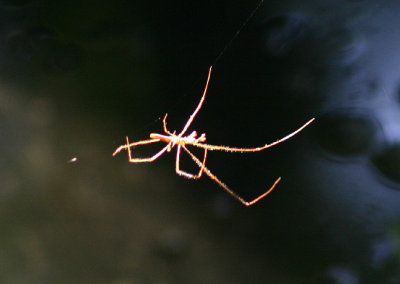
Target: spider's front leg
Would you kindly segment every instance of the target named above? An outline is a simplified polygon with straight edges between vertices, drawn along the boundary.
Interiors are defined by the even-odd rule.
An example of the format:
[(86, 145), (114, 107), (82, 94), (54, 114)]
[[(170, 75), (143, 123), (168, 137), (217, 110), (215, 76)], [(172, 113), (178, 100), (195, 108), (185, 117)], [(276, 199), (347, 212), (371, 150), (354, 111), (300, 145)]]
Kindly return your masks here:
[(200, 167), (201, 167), (206, 174), (219, 185), (228, 193), (237, 200), (244, 205), (248, 207), (253, 205), (259, 201), (264, 198), (273, 191), (276, 186), (280, 181), (281, 177), (277, 178), (273, 184), (269, 188), (267, 191), (250, 201), (245, 200), (235, 192), (232, 190), (223, 182), (212, 173), (205, 165), (205, 161), (204, 160), (202, 164), (199, 159), (183, 145), (182, 144), (183, 149), (187, 152), (195, 163)]
[(201, 177), (205, 167), (205, 165), (207, 154), (207, 149), (204, 150), (204, 154), (202, 163), (201, 163), (199, 172), (195, 175), (187, 172), (180, 169), (180, 161), (181, 145), (179, 145), (177, 146), (176, 165), (176, 173), (179, 175), (186, 177), (190, 179), (198, 179)]

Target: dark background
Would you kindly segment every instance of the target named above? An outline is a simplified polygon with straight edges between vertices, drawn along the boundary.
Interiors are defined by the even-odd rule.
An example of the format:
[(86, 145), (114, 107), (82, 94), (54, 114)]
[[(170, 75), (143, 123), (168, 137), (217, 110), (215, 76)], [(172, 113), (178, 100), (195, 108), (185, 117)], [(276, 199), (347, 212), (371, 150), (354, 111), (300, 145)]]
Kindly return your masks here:
[[(394, 1), (265, 1), (251, 18), (258, 1), (120, 1), (0, 1), (0, 157), (0, 283), (9, 283), (400, 283), (399, 250), (400, 115), (399, 96), (400, 4)], [(279, 175), (283, 179), (271, 196), (246, 209), (205, 176), (200, 180), (187, 180), (175, 174), (175, 151), (150, 164), (128, 164), (125, 151), (112, 158), (111, 153), (129, 137), (132, 142), (147, 139), (150, 132), (162, 133), (162, 117), (168, 112), (168, 129), (180, 131), (199, 101), (210, 64), (214, 67), (205, 103), (190, 129), (205, 133), (210, 144), (246, 147), (260, 146), (274, 141), (295, 130), (312, 117), (317, 117), (315, 122), (289, 141), (262, 152), (239, 154), (213, 151), (208, 154), (207, 167), (245, 199), (251, 199), (265, 191)], [(134, 149), (136, 157), (151, 156), (162, 145), (145, 145)], [(195, 172), (196, 166), (182, 153), (182, 168)], [(200, 157), (202, 151), (192, 150)]]

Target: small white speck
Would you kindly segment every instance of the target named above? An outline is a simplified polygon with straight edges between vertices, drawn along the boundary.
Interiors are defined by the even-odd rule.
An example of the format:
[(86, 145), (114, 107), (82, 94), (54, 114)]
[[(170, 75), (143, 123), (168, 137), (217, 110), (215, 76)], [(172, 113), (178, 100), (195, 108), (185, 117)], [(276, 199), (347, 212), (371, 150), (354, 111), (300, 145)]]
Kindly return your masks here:
[(68, 163), (72, 163), (77, 162), (78, 158), (76, 157), (71, 158), (68, 162)]

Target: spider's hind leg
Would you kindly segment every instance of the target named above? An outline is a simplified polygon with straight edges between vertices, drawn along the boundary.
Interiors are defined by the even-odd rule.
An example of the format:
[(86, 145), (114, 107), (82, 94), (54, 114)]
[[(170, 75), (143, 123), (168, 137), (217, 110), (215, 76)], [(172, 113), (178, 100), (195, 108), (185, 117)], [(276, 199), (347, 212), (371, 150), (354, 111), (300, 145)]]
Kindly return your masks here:
[(199, 172), (195, 175), (187, 172), (180, 169), (180, 161), (181, 145), (178, 145), (177, 147), (176, 166), (176, 173), (179, 175), (186, 177), (190, 179), (197, 179), (201, 178), (202, 175), (205, 167), (205, 165), (207, 154), (207, 149), (204, 150), (203, 160), (201, 164), (197, 166), (199, 166), (200, 167)]
[(114, 151), (113, 156), (117, 154), (121, 151), (126, 149), (128, 153), (128, 161), (131, 163), (152, 162), (156, 160), (158, 158), (166, 151), (167, 151), (171, 144), (172, 143), (169, 143), (155, 154), (152, 156), (148, 158), (133, 158), (131, 148), (132, 148), (138, 145), (144, 145), (153, 143), (158, 142), (161, 140), (159, 139), (154, 139), (144, 140), (132, 143), (130, 143), (128, 137), (126, 137), (126, 144), (119, 147)]

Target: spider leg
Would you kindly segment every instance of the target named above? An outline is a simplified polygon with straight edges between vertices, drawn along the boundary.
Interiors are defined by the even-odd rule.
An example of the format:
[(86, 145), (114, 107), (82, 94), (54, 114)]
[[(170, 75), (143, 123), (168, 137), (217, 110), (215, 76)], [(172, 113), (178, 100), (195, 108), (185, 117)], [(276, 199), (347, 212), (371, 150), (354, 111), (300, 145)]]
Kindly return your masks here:
[(166, 113), (163, 119), (163, 128), (164, 132), (170, 135), (174, 135), (169, 131), (168, 131), (167, 127), (167, 123), (166, 121), (168, 114), (168, 113)]
[(315, 118), (312, 118), (299, 128), (291, 133), (280, 139), (279, 139), (276, 141), (269, 144), (267, 144), (263, 147), (269, 148), (281, 143), (289, 139), (294, 136), (300, 132), (315, 120)]
[(117, 148), (112, 155), (113, 156), (117, 155), (119, 152), (125, 149), (129, 149), (130, 147), (134, 147), (138, 145), (144, 145), (153, 143), (158, 142), (161, 140), (159, 139), (152, 139), (144, 140), (132, 143), (129, 143), (128, 138), (126, 136), (127, 144), (122, 145)]
[(283, 142), (294, 136), (300, 132), (311, 123), (316, 119), (314, 118), (313, 118), (307, 122), (302, 126), (293, 132), (278, 140), (272, 143), (264, 145), (264, 146), (252, 148), (243, 148), (224, 146), (217, 145), (213, 145), (201, 143), (192, 143), (191, 145), (205, 149), (211, 150), (215, 150), (233, 152), (242, 152), (240, 153), (249, 152), (254, 152), (261, 151), (274, 146)]
[(126, 137), (126, 141), (127, 141), (126, 145), (122, 145), (113, 153), (113, 157), (114, 156), (124, 149), (127, 149), (128, 153), (129, 161), (131, 163), (148, 162), (152, 162), (162, 155), (167, 150), (171, 143), (169, 143), (163, 148), (155, 154), (152, 156), (148, 158), (132, 158), (131, 153), (131, 147), (138, 145), (148, 144), (161, 141), (158, 139), (152, 139), (140, 141), (132, 143), (129, 143), (128, 137)]
[(204, 154), (202, 163), (201, 163), (199, 172), (195, 175), (187, 172), (180, 169), (180, 161), (181, 145), (179, 145), (177, 146), (176, 165), (176, 173), (179, 175), (186, 177), (190, 179), (198, 179), (201, 177), (204, 170), (206, 159), (207, 153), (207, 149), (204, 150)]
[(212, 66), (210, 66), (208, 74), (206, 83), (202, 96), (198, 105), (195, 110), (190, 116), (189, 120), (186, 123), (183, 129), (179, 134), (178, 136), (182, 136), (187, 130), (190, 126), (192, 122), (202, 106), (203, 103), (207, 92), (211, 74), (212, 68)]
[(224, 183), (219, 179), (203, 164), (201, 162), (198, 158), (183, 145), (182, 144), (182, 148), (189, 154), (192, 159), (199, 167), (203, 167), (203, 171), (213, 180), (219, 185), (228, 193), (241, 203), (246, 206), (251, 206), (253, 205), (268, 195), (276, 186), (280, 181), (281, 177), (277, 178), (270, 188), (265, 192), (254, 199), (250, 201), (245, 200), (232, 190)]
[(154, 155), (148, 158), (133, 158), (131, 157), (131, 153), (130, 149), (128, 149), (129, 161), (131, 163), (149, 162), (153, 162), (154, 161), (158, 158), (165, 152), (166, 152), (169, 146), (169, 144), (166, 145), (166, 146), (159, 151)]

